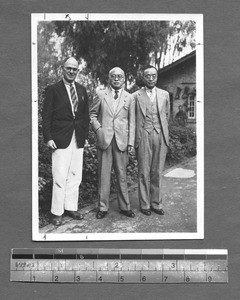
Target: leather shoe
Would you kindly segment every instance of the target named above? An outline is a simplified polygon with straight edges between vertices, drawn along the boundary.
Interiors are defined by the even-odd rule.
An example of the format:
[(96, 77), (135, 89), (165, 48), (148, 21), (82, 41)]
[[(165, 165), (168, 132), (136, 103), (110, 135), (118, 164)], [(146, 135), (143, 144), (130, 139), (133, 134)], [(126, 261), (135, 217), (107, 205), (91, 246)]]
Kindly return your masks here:
[(60, 226), (62, 223), (62, 216), (59, 216), (53, 215), (52, 222), (53, 225), (56, 226)]
[(151, 214), (151, 213), (150, 209), (141, 209), (141, 212), (145, 215), (150, 216)]
[(128, 217), (133, 218), (135, 217), (135, 215), (133, 211), (131, 210), (120, 210), (120, 213)]
[(83, 215), (81, 214), (77, 211), (71, 211), (65, 210), (65, 215), (70, 217), (76, 220), (81, 220), (83, 219)]
[(107, 215), (107, 211), (98, 211), (96, 215), (97, 220), (98, 219), (102, 219)]
[(164, 210), (162, 209), (158, 209), (151, 207), (151, 210), (155, 212), (155, 213), (160, 215), (164, 215)]

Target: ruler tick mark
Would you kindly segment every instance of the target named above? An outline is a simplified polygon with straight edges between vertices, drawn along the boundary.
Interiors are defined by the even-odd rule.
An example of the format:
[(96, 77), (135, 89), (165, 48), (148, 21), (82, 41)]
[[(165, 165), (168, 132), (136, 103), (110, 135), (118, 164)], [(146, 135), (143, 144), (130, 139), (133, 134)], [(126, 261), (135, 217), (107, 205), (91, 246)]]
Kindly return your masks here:
[[(91, 250), (94, 255), (85, 259), (80, 259), (78, 255), (73, 259), (71, 258), (75, 256), (73, 249), (67, 249), (48, 249), (44, 259), (39, 258), (33, 254), (31, 259), (25, 257), (29, 254), (33, 252), (22, 249), (16, 251), (12, 250), (11, 265), (11, 281), (53, 282), (91, 282), (104, 283), (108, 282), (125, 283), (131, 282), (140, 283), (190, 283), (209, 282), (213, 283), (218, 282), (228, 282), (227, 252), (216, 262), (216, 258), (211, 260), (211, 251), (205, 259), (199, 258), (195, 251), (191, 257), (186, 256), (184, 259), (170, 259), (174, 252), (171, 248), (169, 255), (165, 249), (165, 258), (161, 257), (159, 260), (154, 258), (146, 259), (135, 259), (129, 258), (123, 261), (116, 259), (112, 259), (113, 255), (116, 257), (116, 251), (112, 253), (108, 250), (104, 253), (105, 249), (100, 249), (103, 257), (102, 259), (98, 249)], [(54, 255), (60, 252), (67, 256), (69, 251), (70, 258), (63, 258), (62, 255)], [(202, 257), (203, 249), (198, 256)], [(94, 260), (90, 257), (98, 257)], [(124, 253), (128, 253), (126, 248)], [(121, 258), (121, 249), (119, 255)], [(148, 253), (146, 248), (145, 253)]]

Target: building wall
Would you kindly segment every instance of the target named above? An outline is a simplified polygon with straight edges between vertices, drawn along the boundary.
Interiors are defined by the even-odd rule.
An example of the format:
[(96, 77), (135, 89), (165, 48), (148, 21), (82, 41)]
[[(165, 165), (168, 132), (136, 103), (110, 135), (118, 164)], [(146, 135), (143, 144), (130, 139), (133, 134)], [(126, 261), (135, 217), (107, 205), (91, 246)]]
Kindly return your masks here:
[[(172, 118), (174, 118), (179, 109), (178, 110), (179, 105), (183, 105), (183, 108), (186, 112), (187, 106), (188, 97), (190, 93), (196, 93), (196, 70), (195, 57), (188, 60), (165, 71), (159, 74), (158, 79), (158, 87), (168, 91), (170, 93)], [(196, 123), (196, 119), (188, 119), (188, 123)], [(187, 87), (188, 89), (187, 93), (184, 92)]]

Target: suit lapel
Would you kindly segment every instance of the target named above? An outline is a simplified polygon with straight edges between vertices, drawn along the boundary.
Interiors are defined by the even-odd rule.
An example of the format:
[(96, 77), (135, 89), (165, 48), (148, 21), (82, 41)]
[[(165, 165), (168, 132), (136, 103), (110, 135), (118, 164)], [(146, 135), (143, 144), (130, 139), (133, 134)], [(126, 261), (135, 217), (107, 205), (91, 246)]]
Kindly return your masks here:
[(84, 97), (80, 88), (78, 84), (75, 82), (75, 85), (77, 93), (78, 98), (78, 102), (81, 103), (81, 101), (84, 101)]
[(146, 116), (146, 113), (147, 101), (149, 101), (148, 96), (145, 90), (143, 89), (142, 89), (137, 92), (138, 94), (138, 99), (139, 105), (141, 109), (144, 116)]
[(156, 88), (157, 105), (159, 114), (161, 113), (163, 104), (162, 97), (162, 93), (160, 89)]
[(79, 113), (77, 112), (81, 111), (81, 109), (84, 103), (84, 96), (82, 91), (78, 83), (75, 82), (76, 91), (77, 91), (78, 100), (78, 104), (76, 113)]
[(62, 79), (59, 83), (59, 89), (60, 89), (63, 101), (66, 105), (68, 108), (69, 109), (72, 111), (70, 100), (68, 94), (64, 83)]
[(110, 88), (107, 88), (105, 92), (104, 100), (105, 100), (112, 114), (114, 114), (113, 106), (113, 102), (112, 95)]
[(126, 94), (124, 90), (122, 90), (118, 104), (115, 115), (117, 115), (125, 104), (126, 103), (126, 99), (128, 95)]

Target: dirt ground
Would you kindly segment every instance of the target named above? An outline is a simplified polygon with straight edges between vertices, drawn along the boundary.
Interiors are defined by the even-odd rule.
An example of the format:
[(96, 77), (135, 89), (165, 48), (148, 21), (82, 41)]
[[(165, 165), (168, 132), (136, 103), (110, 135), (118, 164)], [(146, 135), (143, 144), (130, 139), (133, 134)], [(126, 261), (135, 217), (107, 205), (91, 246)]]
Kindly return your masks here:
[(197, 229), (197, 192), (196, 169), (196, 158), (192, 158), (165, 171), (163, 179), (163, 207), (165, 214), (163, 217), (152, 212), (151, 216), (144, 216), (139, 210), (139, 206), (137, 185), (132, 186), (129, 192), (131, 207), (135, 214), (135, 218), (128, 218), (120, 214), (118, 208), (116, 195), (112, 197), (108, 214), (104, 219), (96, 220), (96, 209), (95, 205), (90, 206), (83, 209), (84, 219), (80, 221), (73, 220), (68, 217), (64, 217), (63, 224), (58, 227), (50, 224), (40, 229), (39, 233), (127, 233), (147, 233), (154, 232), (171, 233), (173, 232), (178, 233), (182, 232), (189, 233), (194, 233)]

